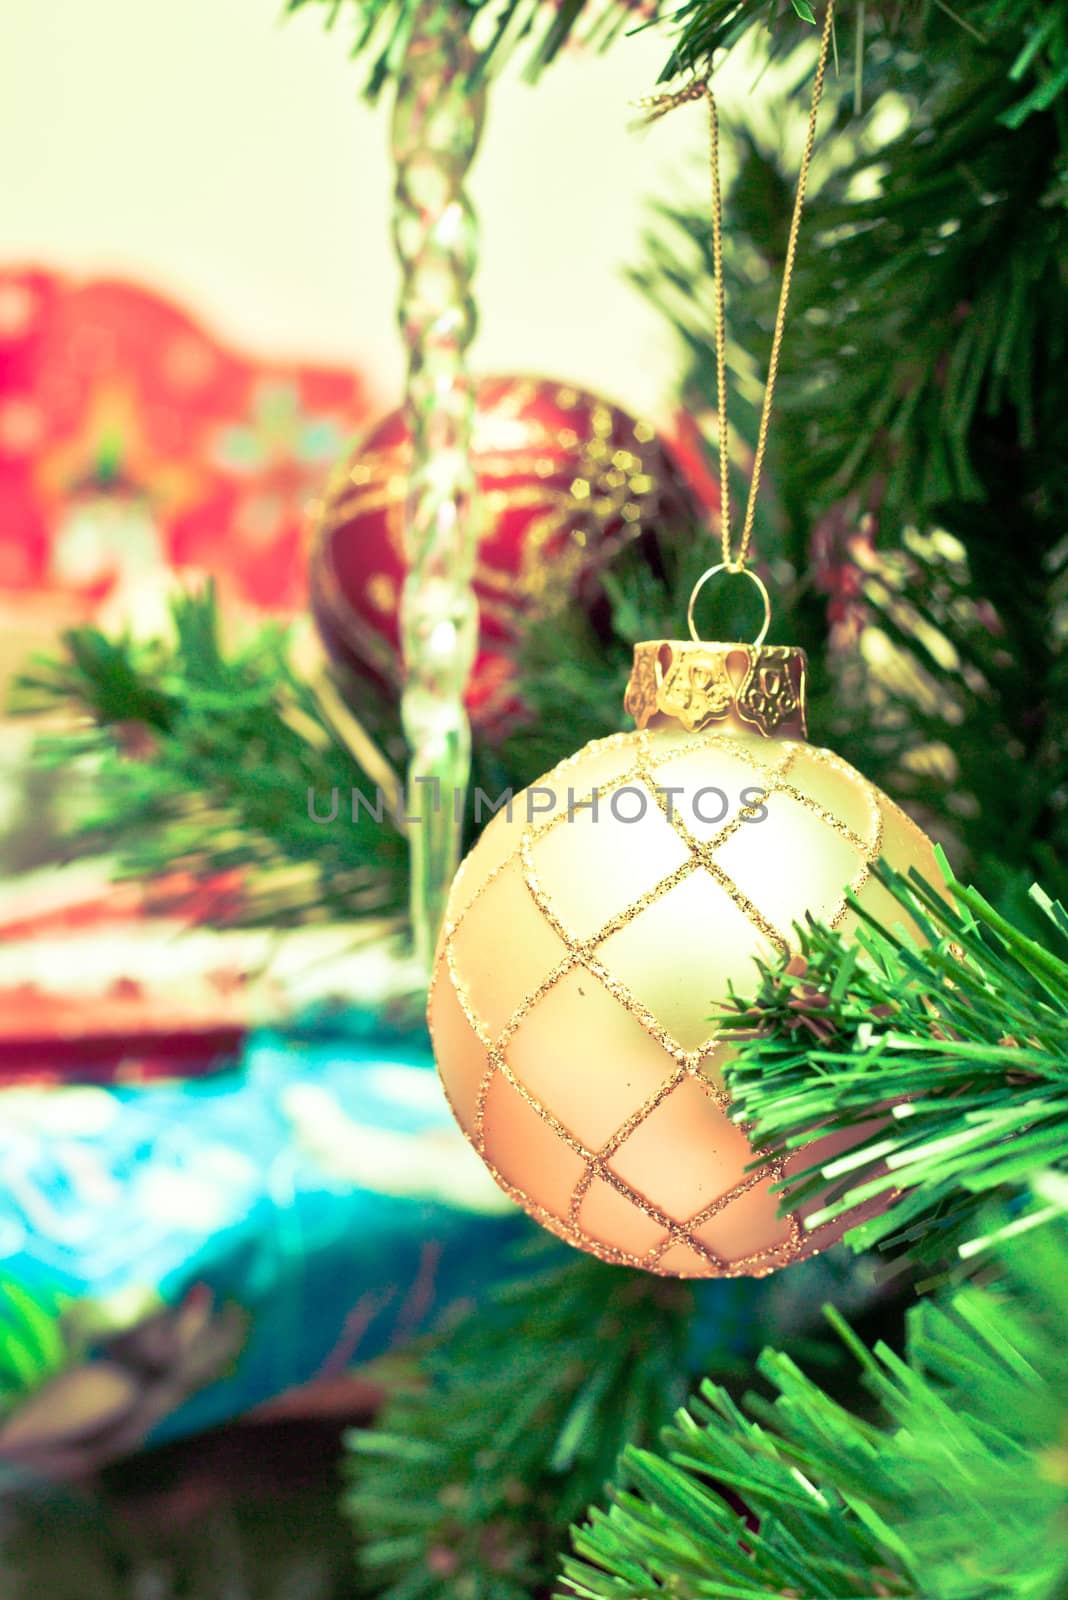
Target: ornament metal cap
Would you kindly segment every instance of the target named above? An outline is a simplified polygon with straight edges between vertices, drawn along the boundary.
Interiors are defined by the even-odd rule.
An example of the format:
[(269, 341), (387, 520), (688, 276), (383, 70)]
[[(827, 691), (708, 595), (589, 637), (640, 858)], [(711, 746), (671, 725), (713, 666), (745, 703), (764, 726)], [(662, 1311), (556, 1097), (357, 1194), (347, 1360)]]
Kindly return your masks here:
[(766, 737), (806, 739), (806, 654), (800, 647), (728, 642), (661, 640), (636, 643), (623, 709), (635, 719), (638, 729), (662, 726), (673, 721), (692, 733), (720, 725), (726, 731), (758, 733)]

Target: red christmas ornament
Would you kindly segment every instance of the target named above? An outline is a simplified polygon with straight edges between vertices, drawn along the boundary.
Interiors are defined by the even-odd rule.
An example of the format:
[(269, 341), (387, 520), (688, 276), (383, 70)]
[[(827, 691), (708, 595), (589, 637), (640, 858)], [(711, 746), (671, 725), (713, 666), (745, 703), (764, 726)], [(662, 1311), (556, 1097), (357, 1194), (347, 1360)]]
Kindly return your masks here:
[[(480, 646), (466, 696), (472, 723), (483, 732), (502, 732), (521, 709), (514, 688), (516, 649), (525, 621), (569, 602), (593, 603), (596, 573), (628, 542), (684, 532), (707, 521), (709, 508), (653, 428), (596, 396), (564, 383), (523, 377), (493, 377), (477, 383), (473, 449), (484, 519), (474, 582), (480, 605)], [(408, 431), (399, 409), (375, 426), (340, 467), (328, 485), (313, 541), (310, 568), (311, 605), (327, 650), (348, 671), (399, 691), (402, 677), (397, 610), (406, 567), (403, 548), (404, 501), (412, 453)]]

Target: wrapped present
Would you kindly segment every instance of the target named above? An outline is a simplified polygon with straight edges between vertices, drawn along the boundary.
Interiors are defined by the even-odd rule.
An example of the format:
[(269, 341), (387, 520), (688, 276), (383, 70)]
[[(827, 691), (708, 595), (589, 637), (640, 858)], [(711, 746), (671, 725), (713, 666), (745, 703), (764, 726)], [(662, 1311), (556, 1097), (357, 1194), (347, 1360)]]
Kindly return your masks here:
[(98, 858), (0, 881), (0, 1083), (145, 1081), (153, 1078), (199, 1076), (234, 1064), (251, 1029), (285, 1019), (314, 1003), (367, 995), (380, 1016), (384, 993), (396, 987), (398, 968), (393, 942), (368, 922), (359, 938), (352, 927), (322, 924), (287, 930), (205, 926), (203, 918), (218, 923), (242, 904), (241, 874), (229, 872), (198, 880), (178, 871), (150, 880), (116, 880), (110, 860)]
[[(425, 1034), (384, 1029), (375, 1013), (357, 1014), (342, 1032), (255, 1033), (234, 1070), (180, 1082), (7, 1088), (0, 1096), (0, 1450), (0, 1461), (47, 1473), (81, 1472), (141, 1445), (217, 1424), (305, 1384), (333, 1379), (424, 1332), (449, 1305), (478, 1299), (494, 1281), (517, 1270), (514, 1246), (532, 1227), (494, 1185), (454, 1124), (441, 1094)], [(709, 1349), (750, 1355), (766, 1338), (770, 1318), (777, 1330), (809, 1320), (829, 1291), (840, 1304), (869, 1290), (845, 1258), (828, 1256), (773, 1279), (702, 1284), (694, 1363), (707, 1363)]]
[(240, 892), (232, 878), (198, 886), (181, 874), (151, 885), (111, 881), (107, 862), (90, 861), (4, 881), (0, 911), (0, 1083), (142, 1078), (213, 1071), (237, 1057), (256, 1007), (250, 992), (248, 943), (202, 930), (189, 936), (210, 896), (218, 903)]
[(6, 1390), (28, 1389), (0, 1426), (0, 1457), (51, 1472), (97, 1464), (144, 1441), (215, 1424), (308, 1380), (341, 1373), (422, 1330), (444, 1304), (474, 1292), (502, 1271), (505, 1249), (523, 1225), (451, 1126), (424, 1038), (370, 1032), (301, 1041), (260, 1033), (248, 1043), (238, 1070), (178, 1083), (9, 1088), (0, 1092), (0, 1328), (8, 1311), (8, 1335), (0, 1344), (38, 1353), (9, 1377)]

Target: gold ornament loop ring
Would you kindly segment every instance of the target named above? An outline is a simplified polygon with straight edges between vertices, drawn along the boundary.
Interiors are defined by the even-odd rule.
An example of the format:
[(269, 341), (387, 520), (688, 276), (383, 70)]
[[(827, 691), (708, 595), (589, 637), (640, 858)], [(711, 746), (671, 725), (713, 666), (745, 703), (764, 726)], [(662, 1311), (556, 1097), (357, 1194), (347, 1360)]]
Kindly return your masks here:
[(759, 632), (753, 643), (753, 648), (759, 649), (763, 644), (770, 625), (771, 609), (769, 593), (764, 583), (757, 573), (740, 563), (724, 562), (709, 568), (698, 579), (691, 593), (687, 610), (687, 621), (691, 639), (696, 643), (704, 642), (695, 625), (694, 612), (696, 601), (703, 587), (710, 579), (724, 572), (748, 577), (759, 591), (763, 606), (763, 622)]

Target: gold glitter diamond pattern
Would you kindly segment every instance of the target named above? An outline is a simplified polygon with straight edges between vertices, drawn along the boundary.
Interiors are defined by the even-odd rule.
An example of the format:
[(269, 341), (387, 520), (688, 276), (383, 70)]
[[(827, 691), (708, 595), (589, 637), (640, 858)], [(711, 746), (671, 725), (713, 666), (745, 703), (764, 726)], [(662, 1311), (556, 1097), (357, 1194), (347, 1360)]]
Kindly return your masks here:
[[(586, 937), (578, 938), (558, 914), (537, 875), (533, 855), (536, 841), (567, 821), (566, 807), (521, 828), (516, 848), (490, 872), (455, 920), (445, 924), (431, 987), (442, 981), (443, 964), (465, 1017), (486, 1055), (478, 1092), (472, 1141), (500, 1186), (547, 1229), (601, 1259), (657, 1272), (674, 1246), (685, 1246), (702, 1264), (686, 1276), (764, 1275), (800, 1256), (805, 1239), (798, 1216), (790, 1215), (786, 1241), (732, 1261), (721, 1256), (697, 1236), (697, 1230), (758, 1186), (782, 1180), (783, 1161), (768, 1161), (681, 1222), (619, 1176), (610, 1163), (627, 1141), (684, 1082), (696, 1082), (727, 1118), (730, 1097), (707, 1076), (725, 1052), (713, 1035), (687, 1052), (643, 1003), (598, 957), (605, 942), (695, 872), (708, 873), (761, 936), (784, 954), (792, 947), (788, 933), (773, 926), (716, 861), (717, 850), (746, 823), (740, 811), (709, 840), (696, 839), (679, 812), (656, 787), (656, 771), (674, 758), (720, 747), (757, 773), (767, 801), (774, 793), (788, 796), (849, 842), (861, 861), (848, 887), (855, 892), (863, 886), (882, 850), (884, 827), (880, 800), (922, 840), (922, 833), (853, 769), (827, 751), (802, 743), (775, 740), (766, 746), (767, 761), (757, 758), (752, 746), (727, 733), (712, 731), (653, 742), (647, 732), (627, 733), (600, 740), (561, 763), (540, 782), (547, 786), (595, 752), (633, 751), (633, 762), (601, 789), (602, 796), (629, 785), (643, 785), (686, 848), (686, 860)], [(566, 975), (577, 970), (592, 976), (664, 1051), (668, 1063), (663, 1080), (597, 1149), (584, 1143), (516, 1076), (507, 1058), (508, 1047), (529, 1014)], [(530, 898), (560, 942), (564, 953), (539, 984), (520, 1001), (498, 1033), (491, 1032), (472, 1005), (456, 961), (455, 937), (472, 909), (500, 875), (518, 860)], [(555, 1215), (501, 1174), (486, 1154), (486, 1097), (499, 1074), (584, 1165), (572, 1190), (566, 1217)], [(593, 1239), (578, 1223), (583, 1200), (597, 1180), (602, 1180), (661, 1229), (660, 1238), (640, 1256)], [(864, 795), (869, 825), (865, 839), (789, 779), (800, 756), (841, 773)], [(827, 920), (839, 926), (849, 907), (845, 891)]]

